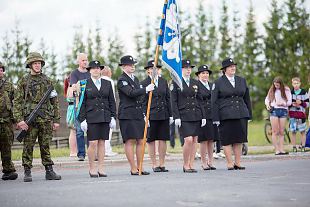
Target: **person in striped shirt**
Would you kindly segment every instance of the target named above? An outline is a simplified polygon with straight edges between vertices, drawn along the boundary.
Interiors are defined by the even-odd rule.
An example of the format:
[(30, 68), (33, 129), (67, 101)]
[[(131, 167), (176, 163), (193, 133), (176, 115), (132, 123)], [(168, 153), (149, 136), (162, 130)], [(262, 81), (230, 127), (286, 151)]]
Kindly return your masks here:
[(297, 152), (296, 141), (296, 136), (297, 132), (300, 132), (301, 136), (301, 144), (300, 148), (302, 152), (305, 152), (305, 144), (306, 138), (305, 134), (307, 126), (306, 125), (306, 121), (307, 117), (306, 112), (306, 108), (309, 107), (309, 95), (306, 90), (301, 88), (301, 81), (299, 77), (294, 77), (292, 80), (292, 85), (293, 87), (291, 91), (292, 97), (292, 104), (289, 108), (289, 128), (292, 134), (292, 138), (293, 152)]

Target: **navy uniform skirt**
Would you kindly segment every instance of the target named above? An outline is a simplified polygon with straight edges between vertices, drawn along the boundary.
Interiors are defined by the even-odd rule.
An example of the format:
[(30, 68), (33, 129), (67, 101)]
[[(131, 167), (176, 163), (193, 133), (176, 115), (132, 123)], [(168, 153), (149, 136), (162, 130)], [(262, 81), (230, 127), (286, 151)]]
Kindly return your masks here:
[(212, 123), (212, 120), (208, 119), (205, 126), (200, 128), (198, 138), (198, 143), (205, 141), (211, 141), (209, 140), (217, 141), (219, 138), (218, 127)]
[(238, 143), (243, 143), (248, 142), (247, 137), (248, 124), (248, 120), (246, 119), (232, 119), (230, 120), (222, 120), (220, 123), (219, 127), (219, 131), (221, 143), (224, 147), (225, 146)]
[(201, 121), (181, 121), (181, 127), (179, 128), (180, 136), (183, 138), (190, 136), (198, 136), (201, 126)]
[(165, 140), (165, 141), (170, 139), (170, 134), (169, 119), (165, 119), (167, 120), (150, 120), (150, 126), (148, 129), (148, 137), (147, 142), (152, 142), (156, 140)]
[(123, 143), (130, 139), (143, 139), (144, 129), (145, 123), (144, 119), (121, 119), (120, 121), (119, 119), (120, 128), (123, 141)]
[(87, 139), (88, 141), (101, 140), (109, 140), (109, 134), (110, 130), (109, 123), (107, 122), (103, 122), (101, 123), (91, 123), (87, 124)]

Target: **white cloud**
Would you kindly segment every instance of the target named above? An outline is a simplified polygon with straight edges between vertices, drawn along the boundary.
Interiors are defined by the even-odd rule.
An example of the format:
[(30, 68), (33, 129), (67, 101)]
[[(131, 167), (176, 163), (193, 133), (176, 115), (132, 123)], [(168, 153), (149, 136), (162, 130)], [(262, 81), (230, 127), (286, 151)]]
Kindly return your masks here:
[[(124, 44), (131, 54), (134, 50), (133, 36), (139, 25), (143, 26), (146, 20), (146, 16), (150, 16), (150, 22), (154, 22), (157, 17), (161, 15), (164, 0), (86, 0), (26, 0), (0, 0), (0, 35), (3, 36), (5, 32), (13, 29), (14, 23), (19, 18), (21, 28), (25, 33), (29, 35), (34, 42), (38, 43), (42, 37), (48, 45), (52, 44), (58, 54), (64, 56), (68, 47), (72, 41), (75, 25), (82, 25), (85, 30), (92, 27), (94, 28), (98, 19), (105, 33), (112, 33), (116, 27), (119, 32)], [(269, 14), (270, 0), (253, 0), (253, 3), (258, 27), (262, 30), (262, 23), (267, 19)], [(244, 23), (246, 17), (250, 1), (246, 0), (227, 0), (230, 13), (234, 8), (240, 11), (240, 15)], [(221, 1), (217, 0), (204, 0), (207, 11), (213, 12), (214, 20), (217, 24), (220, 18), (221, 8)], [(182, 10), (189, 10), (193, 15), (199, 0), (180, 0), (179, 5)], [(308, 6), (309, 7), (310, 0), (306, 0)], [(84, 31), (86, 36), (88, 31)]]

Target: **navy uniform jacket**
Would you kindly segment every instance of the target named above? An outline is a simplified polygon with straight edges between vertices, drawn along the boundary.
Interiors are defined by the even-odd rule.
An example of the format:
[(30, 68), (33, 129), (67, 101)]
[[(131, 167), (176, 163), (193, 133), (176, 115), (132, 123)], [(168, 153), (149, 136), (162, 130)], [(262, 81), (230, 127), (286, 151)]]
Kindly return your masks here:
[(209, 90), (205, 87), (201, 81), (197, 81), (199, 82), (199, 90), (202, 97), (202, 101), (201, 103), (203, 108), (204, 108), (206, 115), (206, 119), (212, 119), (211, 101), (211, 92), (212, 86), (213, 84), (209, 82), (208, 83), (210, 90)]
[(119, 77), (118, 81), (117, 86), (119, 94), (119, 100), (120, 98), (119, 107), (118, 118), (121, 119), (143, 119), (144, 117), (143, 100), (146, 93), (146, 88), (141, 87), (137, 77), (134, 78), (134, 82), (126, 73), (124, 73)]
[[(150, 110), (150, 120), (165, 120), (170, 118), (168, 117), (172, 117), (171, 105), (170, 98), (170, 91), (167, 82), (164, 78), (160, 77), (158, 79), (158, 87), (155, 86), (154, 90), (153, 91), (152, 100)], [(140, 83), (145, 87), (152, 83), (151, 82), (151, 78), (149, 77), (144, 80)], [(144, 107), (146, 110), (149, 96), (148, 93), (145, 97), (144, 103)]]
[(215, 81), (213, 90), (212, 91), (211, 99), (212, 105), (211, 103), (213, 121), (216, 121), (232, 119), (242, 119), (240, 118), (252, 119), (252, 113), (250, 99), (249, 90), (245, 79), (239, 76), (235, 76), (235, 89), (224, 74), (222, 77)]
[(183, 78), (183, 91), (181, 91), (181, 90), (175, 82), (173, 82), (173, 89), (171, 93), (172, 105), (173, 111), (173, 115), (174, 119), (180, 119), (183, 121), (199, 121), (206, 118), (205, 111), (203, 107), (201, 106), (202, 98), (199, 88), (199, 84), (198, 80), (190, 79), (190, 83), (188, 87), (186, 83)]
[(101, 79), (101, 87), (99, 92), (92, 79), (88, 79), (86, 84), (85, 93), (80, 112), (78, 119), (81, 122), (86, 119), (87, 123), (94, 123), (109, 122), (111, 121), (111, 117), (115, 117), (116, 113), (116, 105), (114, 97), (111, 83), (107, 80)]

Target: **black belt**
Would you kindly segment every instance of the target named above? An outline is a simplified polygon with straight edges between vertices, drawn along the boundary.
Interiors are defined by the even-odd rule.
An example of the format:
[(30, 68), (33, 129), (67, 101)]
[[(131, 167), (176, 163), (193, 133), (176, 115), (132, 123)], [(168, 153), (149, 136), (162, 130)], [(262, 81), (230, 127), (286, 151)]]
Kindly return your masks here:
[(69, 102), (68, 105), (74, 105), (74, 102)]

